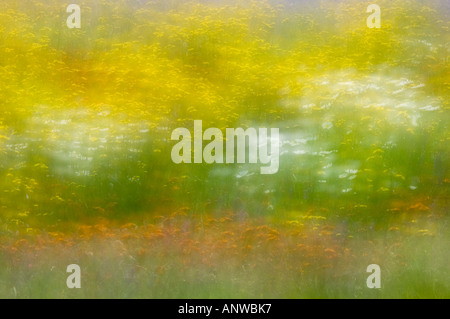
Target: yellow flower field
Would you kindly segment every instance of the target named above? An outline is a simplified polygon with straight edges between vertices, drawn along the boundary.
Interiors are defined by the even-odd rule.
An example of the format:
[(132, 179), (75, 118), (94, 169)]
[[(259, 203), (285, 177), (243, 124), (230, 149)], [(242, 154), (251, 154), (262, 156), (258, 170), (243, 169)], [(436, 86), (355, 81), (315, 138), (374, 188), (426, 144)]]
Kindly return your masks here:
[[(69, 3), (61, 0), (1, 0), (0, 11), (0, 298), (450, 298), (449, 248), (450, 68), (450, 7), (446, 0), (376, 0), (381, 10), (381, 28), (368, 28), (367, 2), (354, 0), (295, 1), (291, 0), (172, 0), (73, 0), (80, 8), (81, 28), (68, 28)], [(261, 175), (259, 163), (173, 163), (171, 132), (180, 127), (192, 131), (194, 120), (202, 120), (205, 128), (280, 128), (279, 168), (275, 174)], [(381, 289), (371, 289), (366, 285), (367, 267), (373, 263), (381, 267)], [(66, 267), (72, 263), (81, 267), (81, 289), (68, 289)]]

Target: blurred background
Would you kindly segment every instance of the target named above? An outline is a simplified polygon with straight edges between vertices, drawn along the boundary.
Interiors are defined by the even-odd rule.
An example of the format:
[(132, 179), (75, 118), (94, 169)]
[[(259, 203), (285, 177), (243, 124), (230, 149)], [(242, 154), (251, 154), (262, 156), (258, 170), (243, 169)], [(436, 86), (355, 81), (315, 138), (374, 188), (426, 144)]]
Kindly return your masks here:
[[(145, 291), (141, 296), (217, 296), (233, 297), (238, 285), (242, 296), (296, 297), (300, 296), (329, 297), (335, 295), (313, 280), (306, 295), (303, 288), (283, 288), (283, 278), (269, 277), (288, 271), (285, 280), (305, 273), (310, 264), (321, 283), (332, 275), (318, 272), (323, 257), (338, 273), (350, 276), (334, 290), (339, 297), (367, 296), (347, 280), (357, 275), (347, 268), (350, 258), (367, 261), (352, 250), (366, 252), (379, 240), (379, 256), (396, 241), (404, 249), (392, 256), (393, 273), (411, 263), (415, 265), (410, 275), (421, 280), (416, 288), (401, 280), (384, 296), (449, 297), (448, 250), (449, 168), (450, 4), (444, 0), (377, 0), (381, 10), (381, 29), (369, 29), (366, 24), (368, 1), (341, 0), (303, 1), (158, 1), (119, 0), (71, 1), (81, 6), (81, 29), (67, 28), (66, 0), (1, 1), (0, 6), (0, 224), (1, 259), (8, 266), (0, 275), (5, 287), (0, 296), (17, 296), (17, 280), (22, 280), (23, 296), (41, 296), (34, 284), (27, 284), (28, 270), (16, 276), (15, 269), (27, 269), (29, 264), (51, 269), (36, 248), (40, 239), (44, 245), (49, 235), (79, 245), (83, 227), (105, 225), (112, 230), (104, 245), (111, 247), (124, 228), (117, 226), (133, 222), (136, 235), (151, 224), (167, 235), (168, 228), (207, 245), (232, 238), (239, 258), (247, 256), (236, 247), (258, 247), (268, 253), (279, 249), (242, 237), (246, 227), (273, 227), (274, 240), (294, 250), (280, 250), (286, 258), (282, 266), (259, 255), (254, 264), (261, 265), (261, 276), (280, 283), (279, 289), (258, 278), (251, 283), (242, 281), (250, 271), (241, 259), (218, 279), (224, 256), (218, 258), (213, 270), (202, 269), (204, 261), (193, 261), (191, 283), (204, 280), (203, 286), (191, 292), (188, 284), (174, 295), (171, 287), (183, 287), (186, 279), (162, 276), (166, 289)], [(206, 127), (276, 127), (280, 129), (280, 168), (275, 175), (260, 175), (259, 164), (174, 164), (170, 157), (172, 131), (179, 126), (193, 130), (193, 121), (199, 118)], [(167, 267), (178, 274), (180, 252), (170, 245), (180, 245), (178, 236), (158, 251), (168, 253), (159, 259), (149, 253), (152, 275)], [(231, 221), (219, 230), (235, 232), (217, 238), (207, 237), (218, 230), (207, 221)], [(133, 258), (148, 242), (128, 243), (118, 239)], [(121, 264), (110, 269), (117, 280), (132, 266)], [(99, 289), (84, 296), (106, 296), (110, 289)], [(73, 258), (78, 255), (66, 246), (63, 250)], [(51, 275), (41, 271), (39, 284)], [(17, 256), (22, 246), (28, 247), (24, 254)], [(326, 236), (324, 247), (315, 245)], [(312, 251), (299, 253), (305, 246)], [(146, 271), (139, 278), (150, 278)]]

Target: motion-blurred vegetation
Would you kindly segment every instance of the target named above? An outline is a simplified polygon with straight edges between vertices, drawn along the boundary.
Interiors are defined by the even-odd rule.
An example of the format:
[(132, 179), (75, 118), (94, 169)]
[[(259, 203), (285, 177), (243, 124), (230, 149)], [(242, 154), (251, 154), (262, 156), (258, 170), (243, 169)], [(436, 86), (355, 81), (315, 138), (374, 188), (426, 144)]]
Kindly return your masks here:
[[(277, 223), (294, 222), (309, 216), (320, 216), (347, 230), (394, 228), (405, 222), (405, 231), (422, 230), (419, 234), (449, 236), (431, 227), (409, 227), (426, 216), (433, 216), (435, 224), (447, 225), (450, 178), (448, 168), (450, 129), (449, 3), (444, 0), (377, 0), (383, 12), (381, 29), (369, 29), (366, 25), (368, 2), (352, 0), (293, 1), (287, 0), (255, 1), (150, 1), (128, 0), (70, 1), (81, 5), (81, 29), (67, 29), (66, 0), (26, 1), (5, 0), (0, 2), (0, 205), (1, 237), (30, 233), (71, 222), (77, 225), (97, 217), (122, 221), (140, 221), (180, 211), (196, 218), (203, 216), (224, 217), (231, 213), (238, 222), (248, 218)], [(173, 164), (170, 158), (170, 134), (177, 126), (191, 128), (195, 119), (202, 119), (205, 127), (279, 127), (281, 136), (280, 170), (276, 175), (259, 175), (259, 166), (239, 164)]]

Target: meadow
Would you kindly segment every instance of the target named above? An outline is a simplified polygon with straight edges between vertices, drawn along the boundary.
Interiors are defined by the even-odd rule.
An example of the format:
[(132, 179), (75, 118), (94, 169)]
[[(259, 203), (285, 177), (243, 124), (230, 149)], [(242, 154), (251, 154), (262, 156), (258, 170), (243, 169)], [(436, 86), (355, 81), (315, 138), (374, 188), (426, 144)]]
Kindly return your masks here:
[[(380, 0), (381, 29), (366, 27), (368, 2), (352, 0), (292, 1), (288, 0), (149, 1), (127, 0), (71, 1), (81, 7), (81, 28), (67, 28), (67, 3), (61, 0), (1, 1), (0, 6), (0, 298), (450, 298), (449, 170), (450, 110), (450, 8), (447, 0)], [(280, 134), (279, 170), (273, 175), (260, 174), (260, 164), (175, 164), (171, 158), (171, 132), (180, 126), (192, 130), (194, 121), (203, 120), (203, 127), (227, 128), (276, 127)], [(368, 289), (366, 266), (377, 263), (381, 269), (382, 289)], [(67, 289), (68, 264), (80, 264), (82, 289)]]

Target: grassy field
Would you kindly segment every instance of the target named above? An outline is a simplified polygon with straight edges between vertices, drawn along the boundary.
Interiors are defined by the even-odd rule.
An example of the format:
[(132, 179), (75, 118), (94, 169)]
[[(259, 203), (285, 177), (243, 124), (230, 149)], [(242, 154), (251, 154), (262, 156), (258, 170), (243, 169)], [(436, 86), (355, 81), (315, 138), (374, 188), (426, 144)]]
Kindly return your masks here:
[[(65, 0), (2, 1), (0, 5), (0, 298), (450, 298), (449, 168), (450, 34), (450, 7), (445, 0), (380, 0), (381, 28), (367, 28), (367, 2), (354, 0), (292, 1), (287, 0), (221, 1), (136, 1), (132, 0), (72, 1), (81, 7), (81, 28), (68, 29)], [(175, 164), (171, 159), (171, 131), (182, 126), (192, 131), (194, 120), (203, 120), (203, 128), (275, 127), (280, 129), (279, 171), (271, 175), (260, 174), (260, 164)], [(67, 289), (67, 265), (80, 265), (82, 289)], [(369, 289), (366, 285), (370, 263), (381, 267), (381, 289)]]
[[(39, 231), (32, 235), (11, 236), (3, 238), (1, 261), (5, 265), (0, 272), (2, 283), (0, 294), (6, 298), (219, 298), (449, 298), (447, 249), (449, 244), (448, 219), (411, 212), (415, 219), (394, 218), (390, 227), (353, 225), (349, 227), (336, 221), (328, 221), (324, 216), (304, 215), (292, 220), (274, 222), (266, 219), (239, 221), (232, 215), (220, 218), (204, 216), (200, 218), (189, 217), (182, 214), (173, 214), (166, 217), (160, 216), (144, 221), (139, 225), (132, 223), (123, 224), (100, 220), (95, 223), (70, 225), (63, 231)], [(66, 266), (74, 261), (82, 268), (81, 289), (68, 289), (66, 285)], [(382, 289), (367, 289), (366, 284), (366, 267), (373, 263), (379, 264), (382, 270)]]

